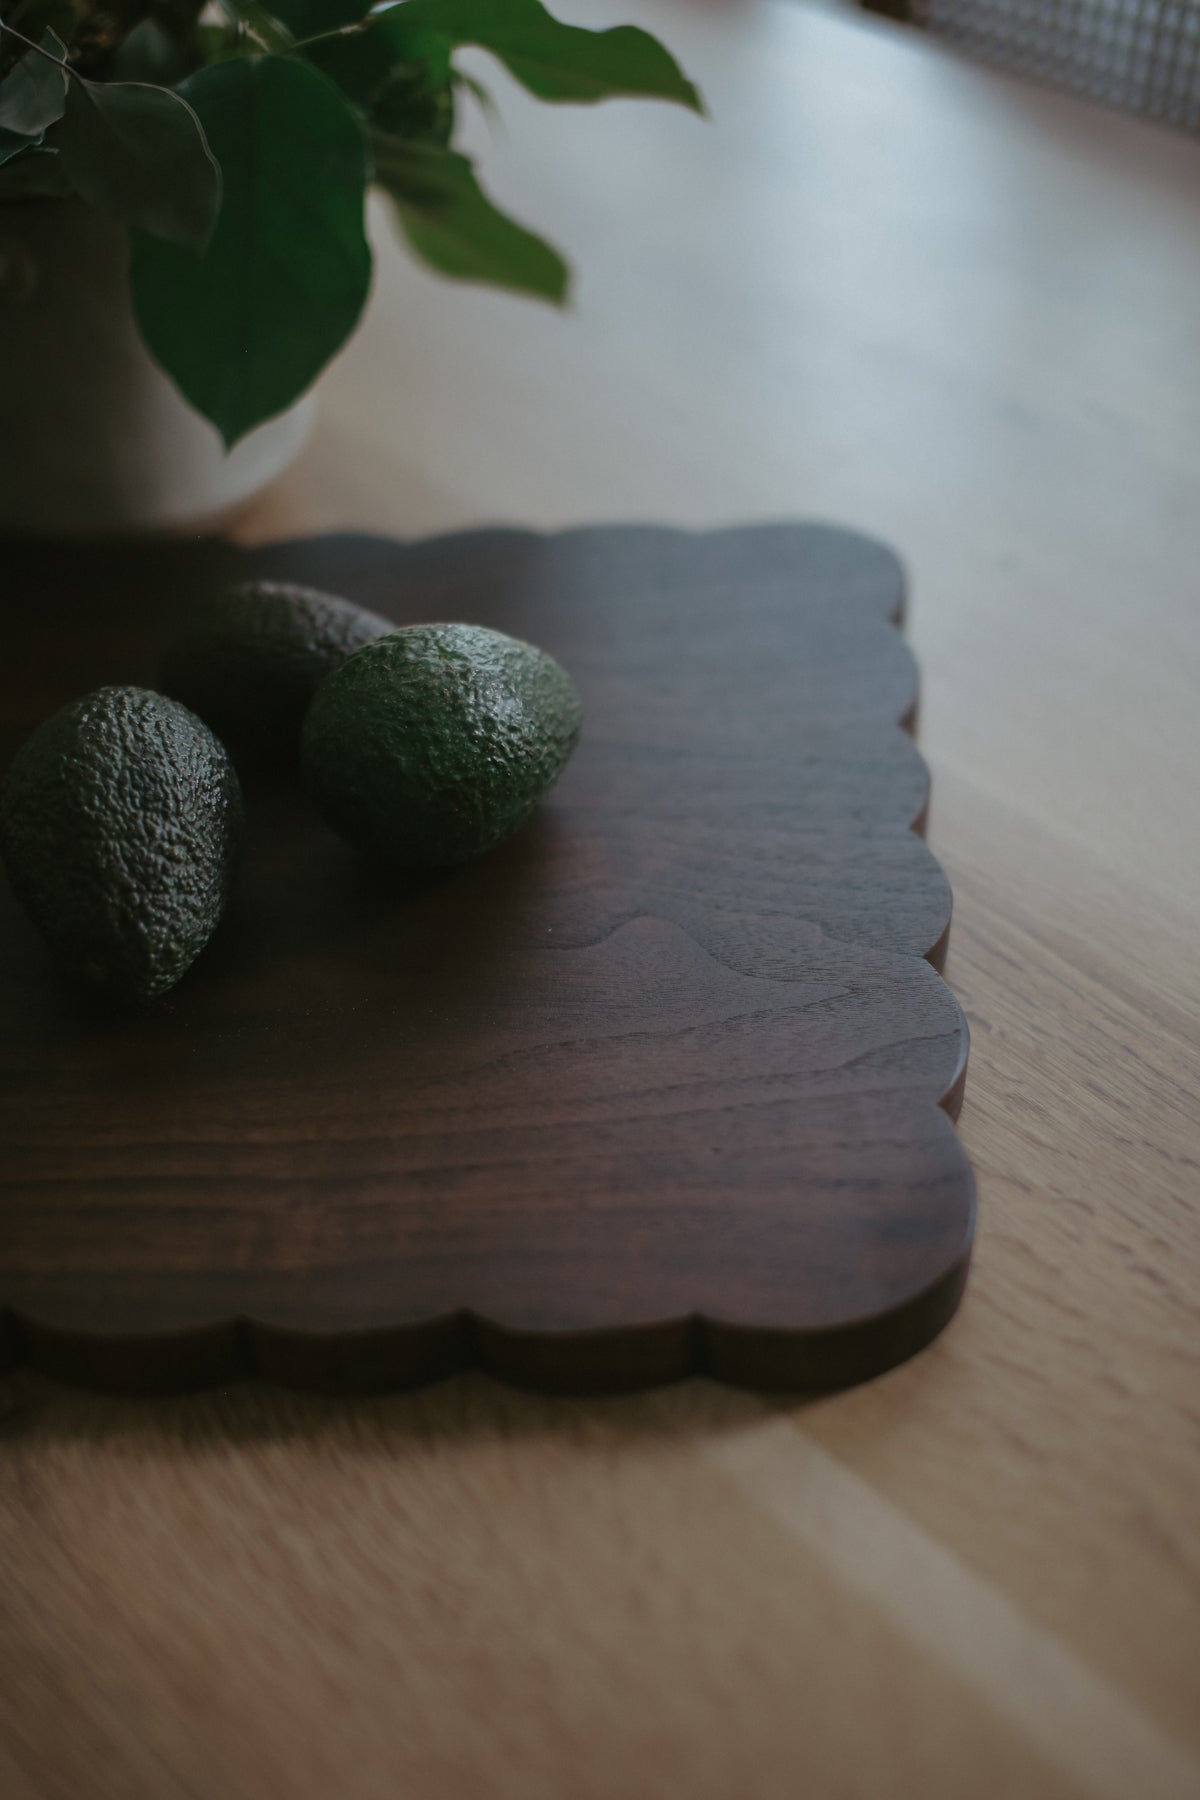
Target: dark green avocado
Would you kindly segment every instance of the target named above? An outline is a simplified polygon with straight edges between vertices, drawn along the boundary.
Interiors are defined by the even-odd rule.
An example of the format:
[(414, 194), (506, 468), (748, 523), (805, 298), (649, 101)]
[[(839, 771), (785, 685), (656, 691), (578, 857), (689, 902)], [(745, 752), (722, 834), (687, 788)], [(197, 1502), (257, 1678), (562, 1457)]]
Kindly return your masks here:
[(305, 587), (259, 580), (229, 588), (196, 605), (165, 652), (159, 670), (159, 686), (203, 717), (241, 764), (286, 767), (295, 763), (299, 734), (305, 712), (319, 684), (353, 650), (395, 629), (394, 623), (339, 598)]
[(394, 865), (416, 868), (457, 864), (490, 849), (522, 824), (562, 771), (580, 733), (581, 709), (578, 693), (564, 669), (542, 650), (493, 630), (458, 623), (407, 627), (354, 652), (319, 688), (304, 723), (300, 767), (306, 790), (329, 824), (358, 849)]
[(16, 754), (0, 789), (0, 851), (15, 893), (67, 969), (126, 999), (148, 1000), (172, 988), (207, 944), (225, 905), (244, 820), (239, 782), (227, 752), (205, 723), (177, 701), (137, 687), (106, 687), (66, 706), (43, 723)]

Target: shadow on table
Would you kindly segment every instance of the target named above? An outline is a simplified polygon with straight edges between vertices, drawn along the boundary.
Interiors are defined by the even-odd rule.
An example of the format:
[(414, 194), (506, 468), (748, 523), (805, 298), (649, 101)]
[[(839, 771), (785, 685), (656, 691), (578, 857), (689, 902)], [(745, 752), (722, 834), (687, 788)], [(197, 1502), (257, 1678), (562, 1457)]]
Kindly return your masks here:
[(418, 1441), (449, 1444), (464, 1439), (550, 1437), (590, 1444), (644, 1437), (673, 1438), (733, 1430), (814, 1403), (814, 1395), (754, 1394), (696, 1378), (648, 1392), (624, 1396), (568, 1398), (525, 1393), (473, 1371), (419, 1390), (385, 1395), (336, 1396), (290, 1390), (251, 1380), (201, 1392), (164, 1398), (98, 1394), (70, 1387), (21, 1368), (0, 1380), (0, 1439), (25, 1446), (56, 1441), (172, 1444), (185, 1451), (219, 1443), (236, 1445), (304, 1440), (314, 1447), (379, 1449), (393, 1443), (398, 1452)]

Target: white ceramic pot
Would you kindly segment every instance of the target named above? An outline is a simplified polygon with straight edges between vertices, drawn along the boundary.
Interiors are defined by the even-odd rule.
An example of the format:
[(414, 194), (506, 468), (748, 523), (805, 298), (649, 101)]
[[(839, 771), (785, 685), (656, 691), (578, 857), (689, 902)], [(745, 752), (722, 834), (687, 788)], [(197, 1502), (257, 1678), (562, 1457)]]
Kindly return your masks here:
[(316, 406), (311, 397), (252, 432), (227, 454), (216, 430), (186, 403), (143, 346), (133, 320), (128, 291), (128, 241), (124, 227), (75, 200), (15, 200), (0, 204), (0, 532), (65, 534), (176, 531), (224, 519), (272, 481), (295, 458), (309, 431)]

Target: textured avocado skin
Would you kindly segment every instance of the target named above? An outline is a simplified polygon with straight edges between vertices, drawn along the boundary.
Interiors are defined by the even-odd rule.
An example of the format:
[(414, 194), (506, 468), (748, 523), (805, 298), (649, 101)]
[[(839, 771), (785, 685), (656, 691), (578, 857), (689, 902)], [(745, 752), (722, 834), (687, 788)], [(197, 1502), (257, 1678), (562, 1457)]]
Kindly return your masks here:
[(520, 826), (561, 772), (580, 733), (581, 703), (573, 682), (557, 662), (536, 647), (487, 628), (457, 624), (407, 627), (354, 652), (320, 687), (309, 710), (301, 738), (301, 772), (306, 789), (328, 823), (358, 849), (394, 865), (414, 868), (453, 865), (488, 850)]
[(197, 605), (163, 655), (159, 670), (160, 687), (204, 718), (242, 765), (294, 766), (303, 716), (319, 684), (353, 650), (395, 629), (394, 623), (341, 599), (310, 588), (260, 580), (232, 587)]
[(224, 910), (243, 822), (242, 794), (229, 755), (206, 725), (184, 706), (158, 693), (135, 687), (106, 687), (74, 702), (47, 719), (17, 752), (0, 789), (0, 852), (17, 896), (67, 969), (127, 999), (148, 1000), (172, 988), (203, 949)]

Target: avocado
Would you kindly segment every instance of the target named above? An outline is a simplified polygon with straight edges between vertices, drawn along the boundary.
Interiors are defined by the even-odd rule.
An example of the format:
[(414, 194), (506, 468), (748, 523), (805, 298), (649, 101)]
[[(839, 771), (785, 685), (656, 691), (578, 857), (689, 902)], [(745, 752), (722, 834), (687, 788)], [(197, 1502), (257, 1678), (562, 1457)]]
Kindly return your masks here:
[(157, 676), (162, 689), (191, 708), (210, 725), (242, 766), (293, 767), (304, 713), (319, 683), (354, 649), (396, 628), (390, 621), (339, 598), (305, 587), (269, 581), (252, 581), (219, 591), (195, 606), (164, 653)]
[(328, 823), (358, 849), (391, 864), (411, 868), (453, 865), (485, 852), (521, 825), (564, 768), (580, 730), (582, 706), (566, 670), (540, 649), (491, 629), (463, 624), (436, 624), (403, 628), (354, 652), (320, 686), (309, 709), (301, 738), (301, 774), (306, 790)]
[(138, 687), (105, 687), (68, 705), (47, 719), (17, 752), (0, 789), (0, 851), (16, 895), (66, 968), (126, 999), (149, 1000), (172, 988), (203, 949), (224, 910), (243, 819), (242, 791), (228, 754), (204, 722), (175, 700)]

